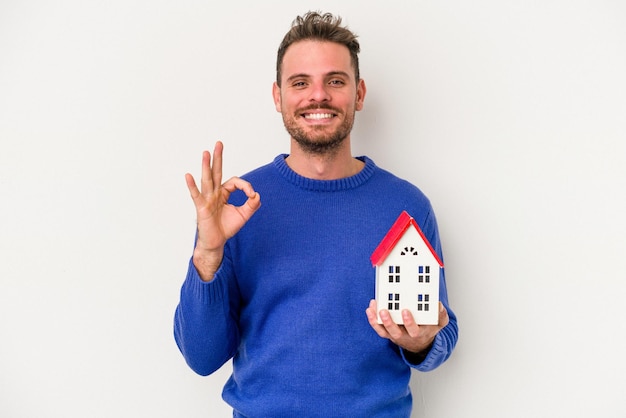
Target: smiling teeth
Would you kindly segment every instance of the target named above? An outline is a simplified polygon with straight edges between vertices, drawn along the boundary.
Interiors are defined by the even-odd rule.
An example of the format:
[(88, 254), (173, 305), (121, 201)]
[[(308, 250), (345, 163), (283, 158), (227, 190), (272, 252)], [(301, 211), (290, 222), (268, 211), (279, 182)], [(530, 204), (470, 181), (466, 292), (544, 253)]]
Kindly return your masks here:
[(313, 114), (305, 114), (305, 118), (308, 119), (323, 119), (332, 118), (333, 116), (332, 114), (328, 113), (315, 113)]

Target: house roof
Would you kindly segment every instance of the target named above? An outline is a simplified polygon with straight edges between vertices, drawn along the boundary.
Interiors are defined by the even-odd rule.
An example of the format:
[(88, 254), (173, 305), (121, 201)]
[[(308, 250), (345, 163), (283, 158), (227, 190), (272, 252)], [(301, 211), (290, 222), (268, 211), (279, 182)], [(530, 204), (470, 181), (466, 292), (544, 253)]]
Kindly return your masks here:
[(430, 243), (423, 233), (416, 221), (405, 211), (403, 211), (394, 223), (378, 246), (369, 258), (374, 266), (380, 266), (384, 261), (407, 230), (409, 227), (413, 226), (417, 231), (422, 239), (426, 244), (435, 259), (442, 268), (443, 264), (439, 257), (432, 247)]

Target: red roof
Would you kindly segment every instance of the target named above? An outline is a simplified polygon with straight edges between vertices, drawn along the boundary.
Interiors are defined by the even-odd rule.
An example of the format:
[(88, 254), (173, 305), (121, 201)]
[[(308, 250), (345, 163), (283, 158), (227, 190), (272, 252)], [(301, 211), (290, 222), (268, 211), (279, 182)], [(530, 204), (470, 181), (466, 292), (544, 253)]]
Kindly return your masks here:
[(370, 258), (371, 261), (374, 266), (380, 266), (409, 227), (413, 226), (417, 231), (425, 243), (440, 266), (443, 267), (443, 264), (439, 257), (432, 247), (430, 243), (414, 219), (405, 211), (403, 211), (394, 223), (388, 232), (373, 253)]

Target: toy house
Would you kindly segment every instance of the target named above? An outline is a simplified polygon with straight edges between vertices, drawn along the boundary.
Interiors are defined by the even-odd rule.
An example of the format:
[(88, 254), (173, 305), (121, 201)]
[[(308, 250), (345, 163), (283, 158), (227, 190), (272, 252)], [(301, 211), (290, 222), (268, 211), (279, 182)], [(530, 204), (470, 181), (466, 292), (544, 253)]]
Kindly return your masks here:
[(418, 324), (429, 325), (436, 325), (438, 321), (439, 289), (440, 270), (444, 265), (416, 222), (407, 212), (403, 211), (373, 253), (370, 259), (376, 270), (376, 298), (378, 310), (387, 308), (396, 324), (403, 324), (401, 313), (404, 309), (410, 310)]

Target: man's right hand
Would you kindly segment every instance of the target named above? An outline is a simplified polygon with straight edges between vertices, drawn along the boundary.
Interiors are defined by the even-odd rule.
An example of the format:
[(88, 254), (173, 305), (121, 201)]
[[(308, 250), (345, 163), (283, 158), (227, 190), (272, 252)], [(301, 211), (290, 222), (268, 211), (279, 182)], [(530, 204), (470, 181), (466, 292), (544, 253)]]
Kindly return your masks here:
[[(203, 151), (200, 191), (192, 175), (187, 173), (185, 177), (187, 185), (196, 209), (198, 232), (197, 240), (193, 255), (193, 262), (202, 280), (211, 281), (220, 265), (223, 257), (223, 251), (226, 241), (237, 233), (261, 205), (259, 193), (255, 192), (251, 184), (240, 178), (234, 177), (222, 184), (222, 160), (223, 144), (218, 141), (215, 146), (213, 154), (213, 161), (211, 161), (211, 154), (207, 151)], [(248, 198), (244, 204), (238, 207), (227, 203), (230, 195), (234, 190), (242, 190)]]

